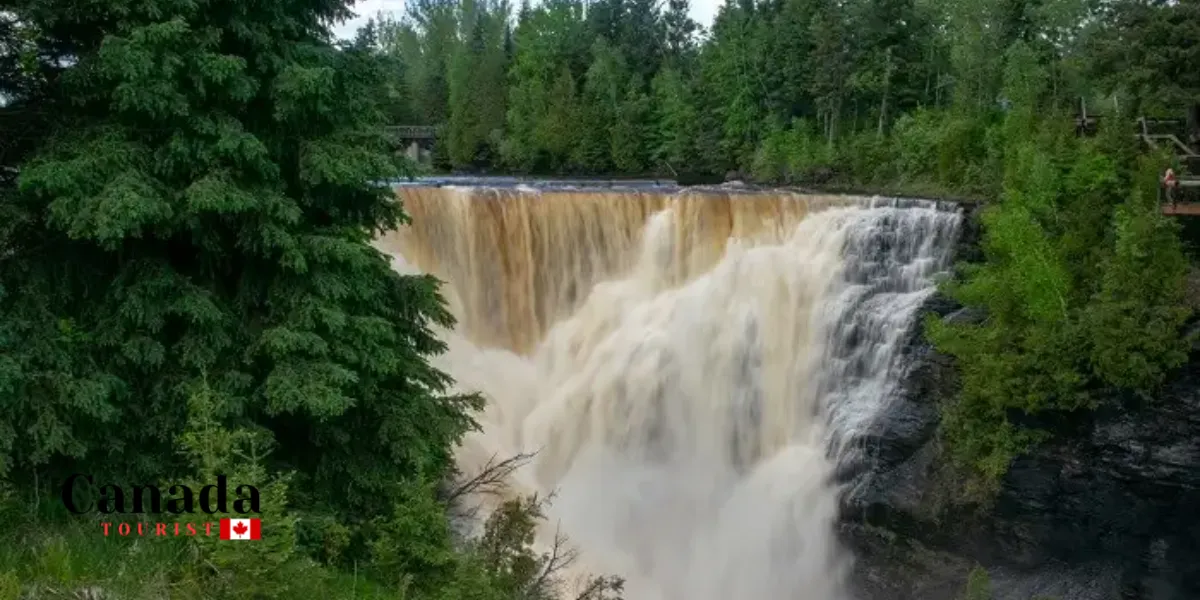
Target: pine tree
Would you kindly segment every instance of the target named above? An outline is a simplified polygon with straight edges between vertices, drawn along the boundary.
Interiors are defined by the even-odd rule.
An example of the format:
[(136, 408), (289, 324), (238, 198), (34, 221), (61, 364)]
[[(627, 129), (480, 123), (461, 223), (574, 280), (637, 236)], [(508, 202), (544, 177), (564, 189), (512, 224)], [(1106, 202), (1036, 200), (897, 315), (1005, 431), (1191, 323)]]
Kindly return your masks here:
[(0, 390), (7, 461), (19, 478), (36, 469), (64, 469), (123, 478), (164, 478), (184, 468), (171, 446), (186, 423), (189, 391), (206, 381), (221, 420), (232, 425), (260, 425), (274, 431), (278, 460), (297, 470), (311, 503), (383, 511), (390, 485), (422, 475), (436, 476), (450, 466), (452, 444), (470, 426), (475, 397), (443, 396), (449, 378), (429, 367), (426, 356), (443, 348), (429, 327), (453, 324), (432, 278), (400, 276), (369, 242), (374, 233), (395, 227), (406, 218), (385, 182), (401, 173), (382, 133), (383, 67), (367, 47), (329, 45), (326, 24), (347, 15), (345, 3), (235, 2), (96, 2), (85, 11), (63, 11), (60, 2), (30, 0), (24, 13), (35, 26), (73, 49), (74, 63), (52, 91), (75, 101), (58, 116), (67, 125), (22, 168), (12, 208), (24, 216), (4, 242), (6, 257), (0, 265)]
[(689, 15), (690, 4), (688, 0), (668, 0), (662, 18), (665, 35), (664, 60), (664, 68), (688, 69), (695, 58), (697, 50), (697, 35), (701, 28)]
[(652, 84), (653, 104), (652, 126), (656, 128), (651, 139), (653, 144), (652, 153), (654, 160), (664, 162), (672, 168), (677, 170), (686, 167), (695, 167), (690, 162), (694, 161), (696, 140), (697, 112), (688, 84), (678, 70), (668, 68), (659, 72)]
[(648, 120), (650, 116), (649, 97), (642, 91), (643, 85), (639, 75), (635, 73), (628, 78), (623, 97), (618, 108), (617, 119), (611, 128), (611, 149), (613, 165), (621, 173), (637, 174), (646, 170), (649, 157), (649, 145), (650, 141)]

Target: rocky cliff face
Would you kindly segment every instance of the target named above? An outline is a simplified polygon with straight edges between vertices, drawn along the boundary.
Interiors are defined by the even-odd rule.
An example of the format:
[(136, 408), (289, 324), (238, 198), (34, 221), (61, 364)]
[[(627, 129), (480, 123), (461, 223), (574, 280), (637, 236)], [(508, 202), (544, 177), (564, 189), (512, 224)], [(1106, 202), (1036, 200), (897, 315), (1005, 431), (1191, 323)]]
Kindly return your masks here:
[[(842, 533), (859, 558), (855, 582), (861, 600), (958, 600), (970, 569), (978, 563), (990, 573), (994, 600), (1029, 600), (1043, 596), (1063, 600), (1200, 600), (1200, 351), (1156, 400), (1101, 411), (1059, 433), (1054, 440), (1012, 464), (995, 504), (986, 510), (960, 508), (953, 476), (942, 457), (936, 436), (940, 403), (954, 396), (957, 384), (953, 363), (925, 343), (916, 328), (909, 347), (910, 369), (902, 392), (865, 440), (866, 460), (845, 474)], [(933, 297), (925, 311), (954, 319), (978, 318), (944, 298)], [(971, 252), (973, 232), (967, 231), (963, 253)]]

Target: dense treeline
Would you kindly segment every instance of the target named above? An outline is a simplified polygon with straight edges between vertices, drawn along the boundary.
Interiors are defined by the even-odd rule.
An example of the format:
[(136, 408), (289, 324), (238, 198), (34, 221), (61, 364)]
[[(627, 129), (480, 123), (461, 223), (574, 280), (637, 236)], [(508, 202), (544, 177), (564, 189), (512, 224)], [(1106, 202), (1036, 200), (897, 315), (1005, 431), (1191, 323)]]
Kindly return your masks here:
[[(1176, 226), (1157, 213), (1156, 178), (1174, 157), (1144, 154), (1132, 134), (1137, 116), (1184, 117), (1200, 95), (1200, 2), (1049, 0), (733, 0), (723, 5), (707, 33), (689, 19), (687, 0), (550, 0), (533, 6), (471, 0), (422, 0), (398, 20), (382, 19), (372, 25), (366, 40), (392, 61), (393, 121), (443, 126), (436, 162), (439, 168), (552, 173), (726, 174), (733, 172), (762, 181), (835, 184), (910, 192), (946, 193), (991, 200), (983, 216), (985, 261), (965, 267), (947, 290), (984, 319), (930, 323), (929, 333), (941, 349), (958, 358), (964, 382), (961, 401), (947, 407), (943, 429), (949, 449), (990, 488), (1004, 472), (1013, 456), (1105, 398), (1150, 396), (1188, 356), (1181, 330), (1190, 313), (1185, 296), (1186, 262)], [(1097, 137), (1077, 137), (1074, 119), (1082, 100), (1091, 114), (1104, 113)]]
[[(1195, 2), (962, 0), (945, 3), (914, 0), (787, 0), (730, 2), (722, 7), (708, 33), (689, 18), (687, 0), (658, 3), (642, 0), (552, 0), (535, 6), (472, 0), (426, 0), (410, 3), (403, 19), (381, 19), (370, 27), (376, 46), (395, 61), (391, 120), (398, 123), (441, 125), (445, 130), (438, 163), (451, 169), (488, 168), (542, 172), (745, 172), (766, 179), (802, 180), (826, 169), (856, 181), (895, 184), (898, 179), (989, 192), (1001, 181), (987, 162), (990, 137), (1008, 110), (1022, 101), (1048, 116), (1068, 118), (1083, 97), (1095, 111), (1181, 116), (1200, 88), (1194, 44), (1200, 8)], [(1045, 81), (1034, 97), (1018, 98), (1004, 94), (1005, 72), (1021, 59)]]

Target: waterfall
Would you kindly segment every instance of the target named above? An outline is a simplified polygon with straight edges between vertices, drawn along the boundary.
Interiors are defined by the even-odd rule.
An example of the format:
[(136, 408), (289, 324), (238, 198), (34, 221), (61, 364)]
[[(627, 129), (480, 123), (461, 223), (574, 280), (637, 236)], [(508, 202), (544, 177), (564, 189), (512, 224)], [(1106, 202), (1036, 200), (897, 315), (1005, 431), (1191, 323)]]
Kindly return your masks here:
[(931, 202), (765, 192), (552, 189), (414, 186), (397, 189), (413, 224), (377, 241), (399, 270), (431, 272), (448, 283), (443, 289), (460, 326), (440, 333), (450, 348), (433, 363), (454, 377), (461, 391), (479, 391), (489, 399), (478, 432), (467, 437), (457, 457), (464, 471), (478, 468), (493, 457), (538, 451), (532, 464), (511, 476), (514, 494), (557, 492), (549, 517), (581, 552), (580, 571), (624, 576), (629, 600), (845, 600), (850, 558), (835, 536), (838, 497), (832, 474), (839, 461), (854, 460), (856, 435), (883, 411), (897, 379), (900, 348), (922, 302), (934, 289), (933, 276), (946, 268), (961, 215)]

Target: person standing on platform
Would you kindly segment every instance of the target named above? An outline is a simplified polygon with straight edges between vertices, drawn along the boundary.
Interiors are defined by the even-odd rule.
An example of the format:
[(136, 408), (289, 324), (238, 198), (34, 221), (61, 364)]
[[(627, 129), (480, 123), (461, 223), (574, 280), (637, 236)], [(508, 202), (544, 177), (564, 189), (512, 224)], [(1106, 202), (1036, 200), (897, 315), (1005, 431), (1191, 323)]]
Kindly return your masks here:
[(1162, 179), (1162, 185), (1165, 192), (1167, 201), (1171, 203), (1172, 209), (1176, 209), (1176, 195), (1175, 190), (1178, 185), (1178, 181), (1173, 169), (1168, 168), (1165, 173)]

